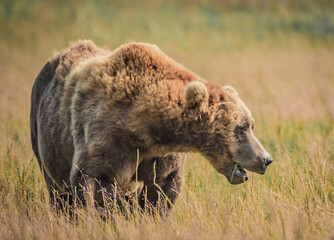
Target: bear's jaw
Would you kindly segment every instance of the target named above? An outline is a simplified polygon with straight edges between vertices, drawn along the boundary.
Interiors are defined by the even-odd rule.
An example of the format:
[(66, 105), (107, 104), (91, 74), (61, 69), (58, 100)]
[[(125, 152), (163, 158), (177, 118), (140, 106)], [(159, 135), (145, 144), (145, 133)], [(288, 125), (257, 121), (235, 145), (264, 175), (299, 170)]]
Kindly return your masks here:
[(231, 174), (231, 177), (229, 181), (232, 184), (240, 184), (246, 182), (248, 179), (247, 172), (240, 166), (236, 163), (234, 161)]

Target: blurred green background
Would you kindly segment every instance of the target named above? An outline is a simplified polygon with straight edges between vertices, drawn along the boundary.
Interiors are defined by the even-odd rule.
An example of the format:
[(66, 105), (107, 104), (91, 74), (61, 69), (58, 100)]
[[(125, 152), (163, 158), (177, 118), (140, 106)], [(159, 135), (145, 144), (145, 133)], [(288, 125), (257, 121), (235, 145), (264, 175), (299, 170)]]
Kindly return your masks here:
[(155, 43), (163, 48), (180, 49), (185, 52), (194, 51), (240, 51), (246, 48), (255, 47), (291, 47), (294, 43), (293, 39), (301, 37), (313, 45), (332, 45), (334, 38), (334, 1), (326, 0), (282, 0), (218, 1), (206, 1), (196, 0), (178, 1), (174, 0), (168, 1), (157, 0), (145, 1), (124, 1), (118, 0), (114, 1), (100, 0), (93, 1), (65, 0), (53, 0), (49, 1), (35, 0), (0, 0), (0, 24), (1, 44), (40, 52), (52, 45), (54, 49), (62, 48), (70, 41), (78, 39), (91, 39), (98, 45), (107, 45), (112, 48), (129, 41), (142, 41)]

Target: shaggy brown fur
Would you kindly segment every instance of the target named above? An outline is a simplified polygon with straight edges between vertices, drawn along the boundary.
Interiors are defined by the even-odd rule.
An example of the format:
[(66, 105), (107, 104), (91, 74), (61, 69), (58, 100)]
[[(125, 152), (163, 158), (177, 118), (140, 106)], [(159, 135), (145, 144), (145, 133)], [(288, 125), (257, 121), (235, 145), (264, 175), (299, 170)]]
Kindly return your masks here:
[[(43, 170), (51, 197), (53, 188), (62, 193), (90, 187), (95, 194), (95, 199), (100, 206), (104, 206), (101, 188), (113, 195), (115, 184), (119, 185), (123, 193), (139, 191), (139, 203), (144, 206), (144, 189), (147, 189), (147, 201), (156, 205), (160, 191), (153, 182), (153, 164), (156, 163), (157, 182), (167, 196), (173, 204), (183, 185), (183, 174), (184, 152), (195, 151), (204, 155), (218, 171), (226, 176), (231, 183), (237, 184), (245, 180), (243, 167), (263, 174), (270, 157), (253, 135), (251, 127), (253, 123), (250, 112), (241, 100), (235, 90), (230, 87), (223, 88), (215, 84), (207, 82), (168, 57), (155, 45), (140, 43), (125, 44), (113, 51), (97, 48), (91, 41), (80, 41), (69, 48), (53, 56), (42, 70), (35, 82), (32, 93), (31, 126), (32, 145), (37, 158)], [(137, 149), (139, 149), (138, 181), (143, 184), (139, 188), (134, 184), (137, 160)], [(238, 171), (234, 176), (232, 172), (234, 163), (238, 164)], [(80, 198), (82, 193), (78, 191)]]

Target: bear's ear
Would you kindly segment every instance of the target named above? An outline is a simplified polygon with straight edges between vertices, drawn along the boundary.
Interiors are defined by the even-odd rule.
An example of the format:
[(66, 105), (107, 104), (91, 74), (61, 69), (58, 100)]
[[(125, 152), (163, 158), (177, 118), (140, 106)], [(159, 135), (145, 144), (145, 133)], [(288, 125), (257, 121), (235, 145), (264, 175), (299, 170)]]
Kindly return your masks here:
[(187, 106), (190, 107), (198, 107), (203, 110), (208, 104), (209, 94), (207, 89), (204, 83), (197, 81), (192, 81), (194, 82), (190, 82), (186, 88), (185, 93), (185, 98), (187, 102)]
[(229, 92), (229, 93), (238, 97), (239, 97), (239, 95), (235, 88), (234, 88), (231, 86), (227, 85), (227, 86), (222, 87), (223, 90)]

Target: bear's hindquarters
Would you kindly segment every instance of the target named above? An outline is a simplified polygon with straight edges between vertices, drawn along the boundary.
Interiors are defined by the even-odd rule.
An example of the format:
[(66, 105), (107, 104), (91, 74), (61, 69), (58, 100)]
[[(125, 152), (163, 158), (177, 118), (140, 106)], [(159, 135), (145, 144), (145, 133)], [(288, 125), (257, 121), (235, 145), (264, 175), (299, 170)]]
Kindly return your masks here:
[(49, 195), (51, 204), (54, 205), (62, 205), (66, 202), (73, 203), (69, 192), (65, 193), (62, 193), (47, 172), (42, 161), (43, 157), (40, 153), (39, 140), (44, 133), (38, 130), (38, 123), (39, 119), (40, 111), (44, 111), (44, 109), (41, 110), (41, 103), (45, 97), (45, 93), (47, 92), (48, 88), (54, 79), (56, 75), (55, 70), (58, 65), (47, 62), (42, 69), (36, 78), (32, 89), (31, 96), (30, 124), (31, 138), (31, 142), (33, 150), (40, 168), (45, 180)]

